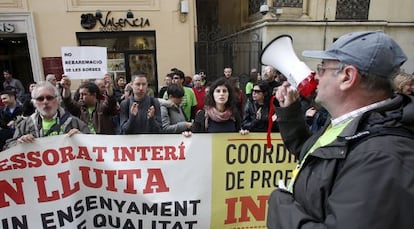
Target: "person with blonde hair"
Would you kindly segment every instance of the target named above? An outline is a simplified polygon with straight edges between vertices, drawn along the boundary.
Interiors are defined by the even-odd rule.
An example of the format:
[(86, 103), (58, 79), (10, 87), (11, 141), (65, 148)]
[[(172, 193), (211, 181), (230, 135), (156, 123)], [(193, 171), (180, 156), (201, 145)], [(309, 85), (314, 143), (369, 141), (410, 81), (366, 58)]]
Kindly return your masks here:
[(403, 72), (400, 72), (394, 79), (394, 88), (396, 93), (406, 94), (409, 95), (413, 95), (414, 93), (414, 75)]

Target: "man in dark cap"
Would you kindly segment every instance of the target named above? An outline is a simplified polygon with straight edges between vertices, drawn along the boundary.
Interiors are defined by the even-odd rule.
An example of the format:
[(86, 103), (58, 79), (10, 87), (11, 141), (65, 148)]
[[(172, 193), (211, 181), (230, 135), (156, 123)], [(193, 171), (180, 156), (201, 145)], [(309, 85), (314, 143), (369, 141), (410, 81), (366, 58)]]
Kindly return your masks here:
[(391, 37), (380, 31), (352, 32), (342, 36), (326, 51), (303, 51), (304, 57), (323, 59), (317, 67), (316, 77), (318, 84), (315, 101), (321, 105), (329, 112), (330, 121), (316, 133), (311, 136), (304, 122), (297, 91), (291, 88), (287, 81), (275, 93), (281, 107), (275, 107), (281, 134), (287, 149), (297, 157), (298, 165), (286, 187), (282, 182), (269, 198), (268, 219), (268, 228), (367, 228), (386, 229), (391, 228), (408, 229), (413, 227), (414, 221), (412, 210), (414, 203), (414, 113), (413, 97), (393, 94), (392, 78), (407, 59), (400, 47)]

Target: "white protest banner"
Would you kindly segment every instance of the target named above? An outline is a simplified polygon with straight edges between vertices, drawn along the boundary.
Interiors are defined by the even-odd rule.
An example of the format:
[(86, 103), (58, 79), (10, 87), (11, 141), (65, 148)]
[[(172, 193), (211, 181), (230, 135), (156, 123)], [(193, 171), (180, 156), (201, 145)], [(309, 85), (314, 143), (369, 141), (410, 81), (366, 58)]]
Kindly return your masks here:
[(34, 144), (21, 144), (0, 153), (0, 222), (4, 228), (132, 228), (136, 229), (221, 228), (229, 229), (240, 228), (266, 228), (267, 198), (280, 180), (289, 181), (295, 162), (279, 139), (273, 139), (273, 147), (266, 148), (266, 134), (251, 134), (244, 136), (236, 134), (194, 134), (190, 139), (178, 134), (142, 135), (88, 135), (80, 134), (70, 137), (63, 135), (36, 139)]
[(83, 46), (78, 47), (61, 47), (63, 69), (65, 75), (72, 79), (84, 79), (103, 78), (107, 71), (107, 47)]

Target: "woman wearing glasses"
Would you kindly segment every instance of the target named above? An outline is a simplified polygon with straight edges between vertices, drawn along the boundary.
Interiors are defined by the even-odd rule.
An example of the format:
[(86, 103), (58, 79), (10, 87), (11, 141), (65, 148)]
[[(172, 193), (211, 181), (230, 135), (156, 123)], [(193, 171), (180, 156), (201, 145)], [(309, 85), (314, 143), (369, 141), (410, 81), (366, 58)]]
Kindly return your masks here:
[[(268, 124), (268, 117), (270, 104), (271, 92), (271, 88), (267, 82), (263, 81), (259, 81), (253, 85), (252, 94), (252, 101), (248, 100), (244, 110), (242, 125), (243, 129), (249, 130), (251, 132), (267, 132)], [(277, 132), (278, 130), (277, 125), (273, 124), (272, 128), (272, 132)]]
[(64, 109), (60, 107), (61, 98), (58, 90), (54, 85), (44, 80), (36, 85), (32, 92), (32, 101), (36, 110), (33, 114), (25, 119), (17, 125), (13, 138), (7, 142), (5, 148), (9, 148), (19, 143), (30, 143), (34, 142), (36, 138), (56, 135), (67, 134), (71, 136), (78, 133), (88, 133), (90, 132), (87, 126), (84, 122), (64, 111)]

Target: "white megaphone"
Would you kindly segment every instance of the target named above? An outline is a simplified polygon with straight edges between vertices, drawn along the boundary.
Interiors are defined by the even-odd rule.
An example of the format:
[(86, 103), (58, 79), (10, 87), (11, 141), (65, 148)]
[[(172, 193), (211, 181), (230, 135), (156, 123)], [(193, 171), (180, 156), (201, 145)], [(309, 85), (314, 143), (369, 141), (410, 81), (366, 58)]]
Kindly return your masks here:
[(263, 50), (261, 54), (261, 63), (265, 65), (269, 65), (275, 68), (285, 76), (290, 84), (297, 89), (302, 96), (308, 98), (312, 96), (316, 89), (318, 83), (315, 79), (315, 73), (303, 62), (299, 60), (294, 52), (292, 45), (292, 37), (288, 35), (281, 35), (272, 40)]

